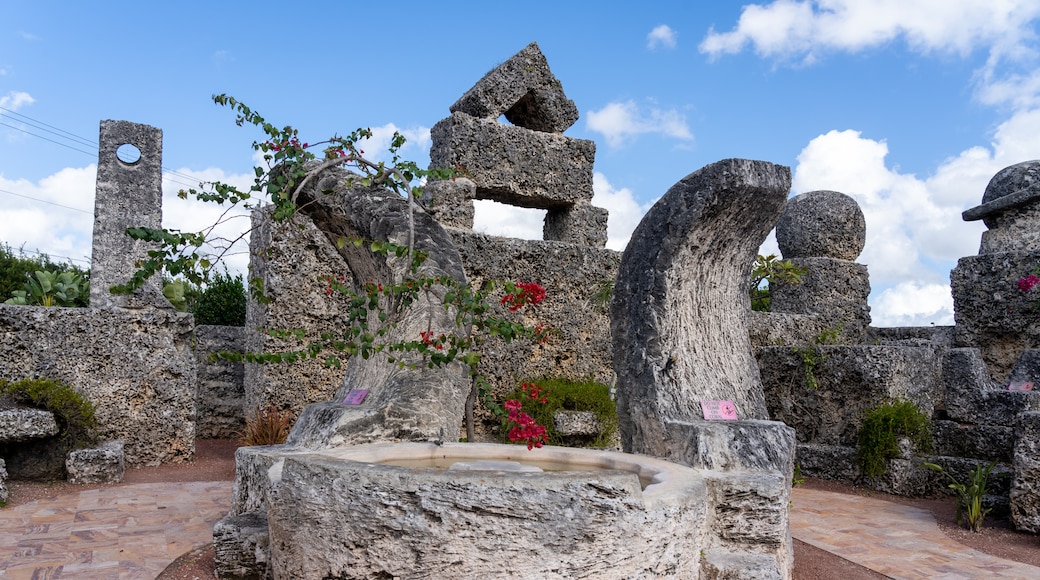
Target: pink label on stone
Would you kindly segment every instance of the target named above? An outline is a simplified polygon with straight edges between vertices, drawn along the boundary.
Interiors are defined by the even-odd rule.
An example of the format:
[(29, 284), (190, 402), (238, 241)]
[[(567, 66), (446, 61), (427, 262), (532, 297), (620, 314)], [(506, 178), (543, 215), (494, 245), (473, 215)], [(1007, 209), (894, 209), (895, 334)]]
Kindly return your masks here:
[(705, 420), (738, 420), (736, 409), (733, 401), (702, 401), (700, 402)]
[(354, 405), (352, 406), (360, 405), (368, 394), (368, 389), (357, 389), (349, 391), (343, 401), (343, 405)]
[(1008, 391), (1033, 391), (1033, 382), (1012, 382), (1008, 387)]

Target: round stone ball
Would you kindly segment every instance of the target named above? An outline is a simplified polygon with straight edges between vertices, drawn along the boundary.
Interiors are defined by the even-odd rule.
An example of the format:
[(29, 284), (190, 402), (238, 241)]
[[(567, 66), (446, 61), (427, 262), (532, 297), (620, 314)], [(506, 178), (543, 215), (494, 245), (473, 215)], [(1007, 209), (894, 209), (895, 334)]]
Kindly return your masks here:
[(864, 249), (866, 228), (864, 216), (857, 202), (849, 196), (835, 191), (813, 191), (798, 195), (788, 200), (786, 208), (776, 226), (776, 236), (779, 247), (785, 259), (796, 258), (823, 257), (854, 261)]

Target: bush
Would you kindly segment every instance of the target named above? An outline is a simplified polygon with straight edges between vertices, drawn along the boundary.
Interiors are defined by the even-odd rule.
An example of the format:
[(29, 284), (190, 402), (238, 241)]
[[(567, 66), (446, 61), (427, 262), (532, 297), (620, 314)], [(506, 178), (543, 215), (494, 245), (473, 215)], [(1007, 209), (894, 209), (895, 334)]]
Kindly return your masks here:
[(857, 457), (864, 474), (870, 477), (882, 476), (887, 470), (887, 461), (899, 456), (898, 441), (899, 436), (909, 438), (917, 451), (928, 452), (931, 448), (930, 419), (909, 401), (902, 400), (882, 404), (868, 412), (858, 433)]
[[(595, 447), (606, 447), (612, 444), (617, 430), (618, 421), (615, 401), (611, 398), (609, 386), (591, 381), (578, 382), (566, 379), (545, 379), (533, 382), (542, 387), (541, 396), (547, 401), (543, 404), (529, 398), (528, 392), (521, 388), (508, 394), (505, 399), (516, 399), (522, 403), (522, 410), (546, 428), (548, 445), (559, 445), (563, 443), (562, 437), (555, 431), (554, 414), (559, 410), (594, 412), (603, 429), (588, 446)], [(502, 439), (507, 440), (506, 434), (502, 432)]]
[(247, 297), (241, 274), (235, 278), (224, 272), (215, 276), (198, 298), (193, 311), (197, 325), (207, 325), (244, 326), (245, 322), (246, 304)]
[(25, 379), (12, 383), (0, 379), (0, 394), (11, 398), (18, 403), (44, 409), (53, 413), (58, 421), (61, 439), (73, 449), (88, 447), (97, 443), (95, 408), (93, 404), (82, 395), (67, 385), (49, 379)]
[(257, 408), (251, 416), (246, 417), (246, 427), (239, 439), (241, 444), (247, 446), (277, 445), (285, 442), (293, 424), (292, 412), (288, 410), (282, 410), (272, 404), (264, 408)]
[(60, 263), (54, 262), (45, 254), (40, 254), (34, 257), (27, 257), (21, 252), (14, 252), (8, 244), (0, 244), (0, 302), (15, 297), (15, 291), (27, 291), (26, 286), (38, 271), (51, 273), (57, 276), (67, 272), (81, 279), (79, 284), (83, 290), (66, 305), (71, 306), (85, 307), (89, 305), (89, 269), (84, 269), (69, 263)]

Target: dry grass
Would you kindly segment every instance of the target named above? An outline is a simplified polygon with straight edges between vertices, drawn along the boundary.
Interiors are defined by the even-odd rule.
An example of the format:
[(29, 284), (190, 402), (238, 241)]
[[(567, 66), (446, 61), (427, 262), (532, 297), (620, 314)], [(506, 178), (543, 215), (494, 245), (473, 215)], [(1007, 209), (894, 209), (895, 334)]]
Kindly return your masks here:
[(257, 408), (251, 415), (246, 417), (246, 426), (239, 439), (242, 445), (247, 446), (276, 445), (285, 442), (294, 422), (292, 411), (279, 409), (276, 405), (269, 405), (263, 408)]

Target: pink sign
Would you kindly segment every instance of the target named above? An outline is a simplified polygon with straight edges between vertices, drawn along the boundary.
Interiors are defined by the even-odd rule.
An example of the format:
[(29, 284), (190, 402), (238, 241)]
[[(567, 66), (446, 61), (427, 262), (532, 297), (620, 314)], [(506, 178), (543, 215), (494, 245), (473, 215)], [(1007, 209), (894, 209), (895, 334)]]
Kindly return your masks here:
[(349, 391), (343, 401), (343, 405), (354, 405), (352, 406), (360, 405), (368, 394), (368, 389), (357, 389)]
[(1008, 391), (1033, 391), (1033, 382), (1012, 382), (1008, 387)]
[(702, 401), (700, 402), (705, 420), (738, 420), (735, 404), (731, 401)]

